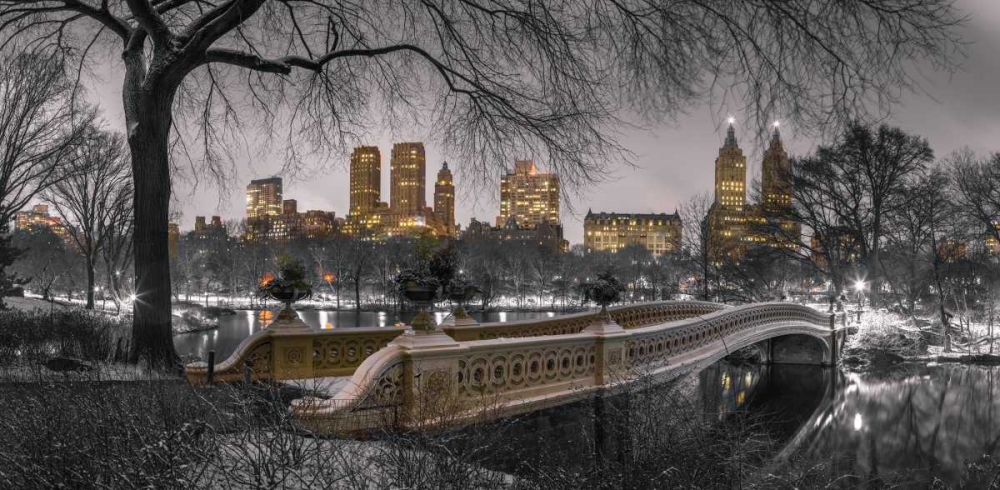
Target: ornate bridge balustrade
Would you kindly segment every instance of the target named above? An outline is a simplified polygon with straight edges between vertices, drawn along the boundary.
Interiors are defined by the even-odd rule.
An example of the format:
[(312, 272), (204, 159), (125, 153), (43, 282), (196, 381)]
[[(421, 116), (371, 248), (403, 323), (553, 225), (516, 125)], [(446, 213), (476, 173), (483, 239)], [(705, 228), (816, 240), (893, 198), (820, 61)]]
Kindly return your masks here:
[[(580, 333), (594, 322), (597, 312), (574, 313), (540, 320), (536, 319), (508, 322), (499, 322), (470, 325), (444, 325), (440, 328), (455, 340), (462, 341), (572, 334)], [(614, 320), (625, 329), (636, 328), (704, 315), (718, 311), (727, 306), (716, 303), (689, 301), (663, 301), (613, 307), (607, 310)]]
[[(314, 331), (301, 323), (291, 328), (283, 328), (275, 324), (244, 339), (229, 358), (214, 367), (214, 380), (221, 382), (233, 382), (243, 380), (247, 374), (254, 380), (276, 380), (347, 376), (352, 375), (365, 359), (386, 346), (405, 331), (403, 327), (333, 329), (329, 330)], [(208, 365), (200, 362), (186, 365), (186, 375), (189, 383), (198, 385), (208, 383)]]
[[(386, 346), (406, 329), (399, 327), (373, 328), (350, 328), (313, 331), (299, 320), (289, 325), (282, 325), (277, 322), (245, 339), (230, 357), (215, 367), (213, 379), (223, 382), (240, 381), (248, 373), (253, 380), (276, 380), (344, 376), (351, 376), (365, 359)], [(538, 320), (531, 320), (463, 325), (445, 325), (440, 329), (458, 341), (574, 334), (579, 333), (592, 324), (597, 316), (596, 312), (585, 312)], [(616, 307), (608, 309), (613, 319), (625, 328), (637, 328), (711, 313), (726, 307), (715, 303), (666, 301)], [(208, 366), (204, 363), (188, 364), (186, 371), (188, 380), (193, 384), (203, 384), (208, 382)]]
[[(364, 429), (364, 420), (372, 420), (373, 410), (383, 415), (388, 409), (399, 416), (393, 420), (398, 424), (417, 427), (428, 424), (482, 416), (497, 418), (567, 403), (603, 390), (622, 388), (643, 374), (660, 381), (676, 370), (702, 367), (746, 346), (788, 339), (780, 353), (786, 361), (832, 365), (846, 329), (837, 328), (834, 317), (797, 304), (768, 303), (721, 309), (696, 317), (627, 329), (614, 322), (595, 319), (580, 333), (564, 335), (457, 341), (445, 334), (403, 335), (363, 362), (346, 388), (329, 400), (310, 398), (294, 401), (292, 409), (303, 427), (322, 433), (356, 432)], [(798, 346), (809, 352), (800, 356), (792, 347)]]

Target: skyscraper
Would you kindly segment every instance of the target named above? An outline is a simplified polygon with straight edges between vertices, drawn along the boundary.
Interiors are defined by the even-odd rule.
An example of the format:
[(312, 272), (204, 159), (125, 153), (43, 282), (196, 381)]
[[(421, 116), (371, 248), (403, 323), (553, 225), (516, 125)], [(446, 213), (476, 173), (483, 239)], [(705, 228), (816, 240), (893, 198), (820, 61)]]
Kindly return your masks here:
[(381, 175), (380, 171), (381, 157), (378, 147), (372, 146), (362, 146), (354, 149), (351, 156), (350, 167), (350, 203), (349, 214), (355, 217), (373, 212), (376, 208), (380, 198)]
[(444, 162), (437, 175), (434, 194), (434, 213), (446, 230), (448, 235), (454, 236), (456, 232), (455, 227), (455, 189), (452, 174), (448, 167), (447, 162)]
[(421, 215), (426, 209), (426, 161), (423, 143), (400, 143), (394, 144), (391, 154), (390, 167), (390, 209), (396, 216), (403, 217)]
[(282, 180), (279, 176), (274, 178), (252, 180), (247, 189), (247, 218), (251, 220), (262, 218), (269, 216), (279, 216), (282, 212)]
[(539, 173), (534, 161), (516, 161), (514, 173), (509, 173), (502, 177), (500, 187), (501, 196), (500, 213), (496, 221), (496, 227), (504, 226), (512, 216), (521, 228), (531, 229), (544, 222), (554, 225), (560, 224), (560, 186), (558, 176), (552, 173)]
[(792, 201), (792, 167), (782, 143), (777, 125), (775, 125), (770, 144), (763, 157), (762, 168), (762, 202), (765, 212), (773, 212), (790, 206)]
[(741, 209), (745, 203), (746, 181), (746, 159), (736, 140), (733, 124), (731, 122), (727, 131), (727, 136), (723, 146), (719, 151), (719, 155), (715, 161), (715, 204), (731, 209)]
[(736, 140), (734, 127), (731, 119), (725, 140), (715, 161), (715, 200), (708, 213), (708, 220), (712, 246), (709, 252), (715, 261), (727, 256), (732, 259), (736, 259), (743, 254), (743, 242), (746, 236), (747, 215), (746, 202), (746, 159)]

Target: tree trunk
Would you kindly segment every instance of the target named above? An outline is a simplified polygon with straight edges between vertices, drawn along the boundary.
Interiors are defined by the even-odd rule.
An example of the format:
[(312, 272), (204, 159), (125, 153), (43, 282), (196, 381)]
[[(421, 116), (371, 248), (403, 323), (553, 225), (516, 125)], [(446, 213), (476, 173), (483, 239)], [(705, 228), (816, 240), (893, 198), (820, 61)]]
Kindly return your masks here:
[(356, 311), (360, 311), (360, 280), (355, 280), (355, 298), (356, 302), (355, 309)]
[(95, 285), (95, 270), (94, 259), (92, 255), (88, 254), (85, 259), (85, 263), (87, 275), (87, 296), (85, 309), (93, 310), (95, 305), (94, 306), (95, 297), (94, 293)]
[(152, 366), (168, 368), (179, 365), (179, 359), (174, 348), (171, 324), (171, 288), (168, 249), (168, 217), (170, 193), (169, 152), (168, 148), (173, 90), (153, 88), (130, 90), (127, 73), (124, 97), (128, 130), (128, 140), (131, 151), (134, 183), (134, 251), (135, 293), (137, 298), (133, 303), (133, 326), (131, 350), (129, 360), (134, 363), (143, 360)]

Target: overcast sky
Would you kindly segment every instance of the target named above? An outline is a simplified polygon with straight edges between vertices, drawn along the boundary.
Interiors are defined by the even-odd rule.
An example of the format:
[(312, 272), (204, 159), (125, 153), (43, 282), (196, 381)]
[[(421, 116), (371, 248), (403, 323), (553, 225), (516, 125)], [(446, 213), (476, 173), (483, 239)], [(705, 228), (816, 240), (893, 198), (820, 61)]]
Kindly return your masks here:
[[(626, 132), (621, 143), (636, 155), (637, 168), (619, 168), (612, 180), (590, 187), (573, 199), (571, 210), (564, 202), (562, 215), (566, 238), (572, 243), (582, 242), (582, 219), (587, 210), (623, 212), (672, 212), (691, 196), (712, 190), (715, 158), (725, 134), (719, 115), (706, 105), (693, 108), (676, 123)], [(981, 154), (1000, 150), (1000, 0), (960, 0), (959, 5), (971, 19), (964, 36), (971, 42), (963, 71), (950, 77), (936, 76), (923, 84), (928, 95), (907, 96), (888, 122), (926, 137), (939, 157), (966, 146)], [(245, 217), (245, 186), (251, 179), (271, 176), (281, 168), (278, 156), (262, 154), (240, 164), (233, 191), (221, 196), (218, 189), (201, 184), (193, 194), (189, 184), (181, 183), (175, 188), (182, 231), (192, 228), (195, 216), (219, 214), (226, 219)], [(284, 198), (298, 200), (299, 210), (314, 209), (332, 210), (342, 217), (348, 210), (348, 158), (344, 157), (324, 165), (325, 169), (284, 183)], [(428, 203), (432, 203), (433, 179), (443, 159), (440, 149), (418, 129), (389, 136), (372, 127), (371, 133), (378, 136), (369, 143), (381, 147), (383, 157), (382, 198), (388, 202), (389, 158), (392, 141), (426, 141), (428, 168)], [(498, 211), (499, 189), (470, 194), (456, 175), (457, 198), (456, 209), (457, 218), (464, 228), (472, 217), (492, 222)], [(90, 88), (91, 95), (100, 106), (110, 124), (120, 131), (125, 127), (121, 104), (120, 76), (108, 75), (106, 82)], [(737, 134), (749, 162), (748, 180), (759, 175), (761, 149), (752, 148), (750, 135), (737, 128)], [(795, 137), (795, 128), (782, 126), (781, 130), (790, 153), (802, 155), (818, 143)], [(522, 158), (527, 155), (511, 155), (510, 164)], [(462, 162), (450, 161), (452, 168), (460, 166)]]

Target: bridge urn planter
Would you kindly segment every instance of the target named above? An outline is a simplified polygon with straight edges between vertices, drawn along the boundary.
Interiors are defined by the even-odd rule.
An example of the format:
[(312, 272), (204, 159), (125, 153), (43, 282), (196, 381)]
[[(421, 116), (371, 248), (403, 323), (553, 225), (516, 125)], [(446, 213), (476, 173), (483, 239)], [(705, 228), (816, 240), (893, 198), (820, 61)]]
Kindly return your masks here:
[(280, 255), (277, 261), (279, 272), (277, 277), (269, 274), (269, 277), (261, 282), (259, 293), (260, 297), (273, 299), (284, 304), (284, 308), (280, 311), (276, 319), (269, 327), (280, 328), (309, 329), (307, 325), (299, 319), (292, 305), (297, 301), (311, 297), (312, 293), (311, 285), (305, 282), (305, 269), (301, 262), (288, 255)]
[(437, 287), (426, 284), (422, 284), (414, 280), (402, 282), (400, 291), (405, 298), (418, 306), (419, 312), (409, 324), (415, 333), (429, 333), (437, 331), (437, 327), (432, 315), (430, 314), (429, 309), (437, 295)]
[(445, 289), (446, 297), (453, 302), (456, 306), (452, 312), (451, 317), (447, 320), (450, 324), (460, 326), (472, 326), (480, 324), (468, 314), (464, 307), (465, 304), (481, 292), (478, 287), (471, 284), (463, 278), (454, 278)]
[(307, 326), (298, 317), (292, 305), (297, 301), (311, 297), (311, 289), (301, 290), (295, 287), (283, 287), (279, 286), (271, 288), (267, 291), (268, 297), (284, 304), (273, 325), (277, 327), (294, 327)]

